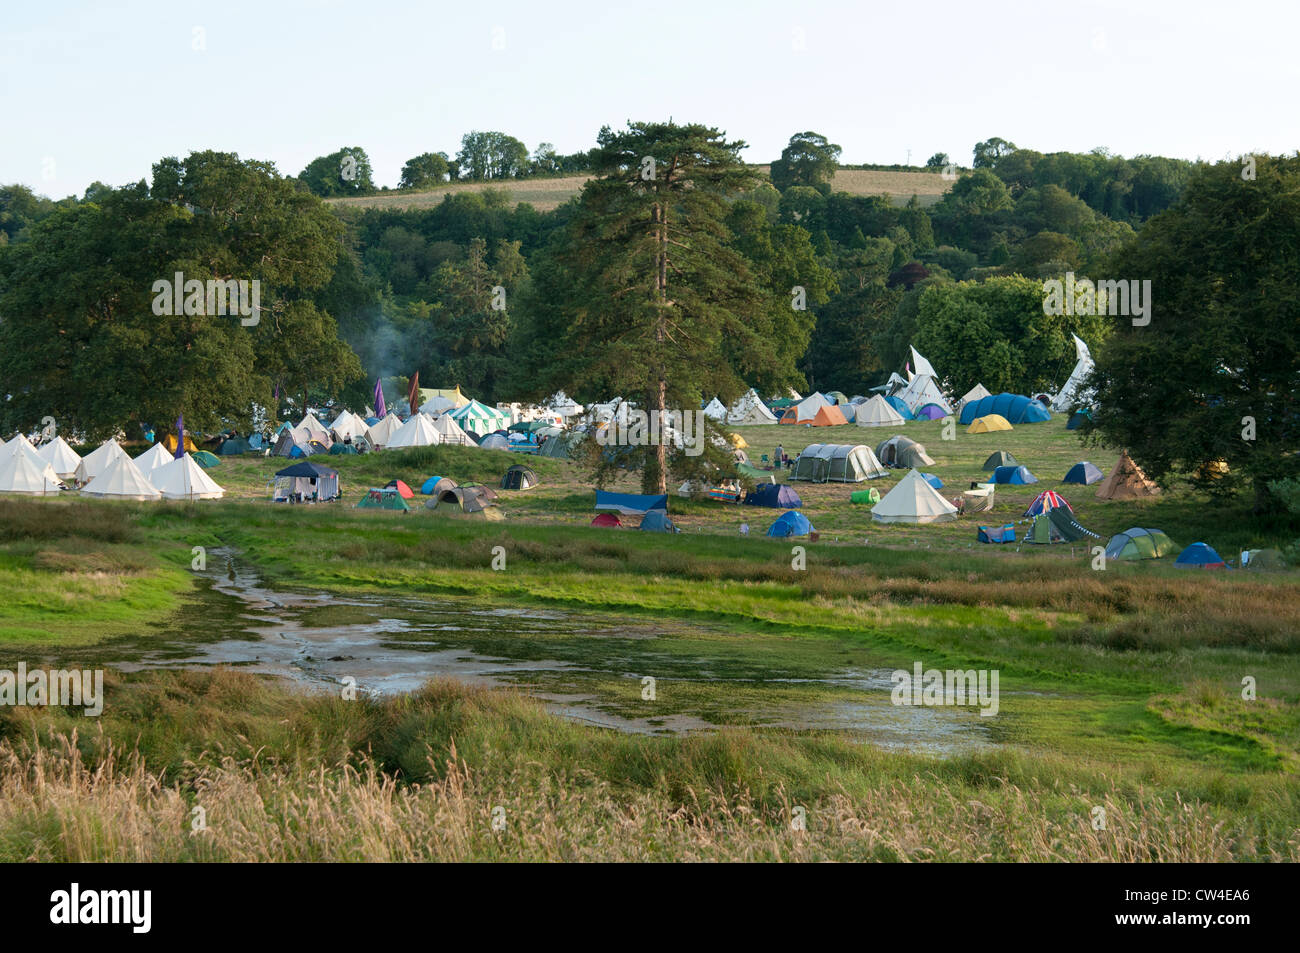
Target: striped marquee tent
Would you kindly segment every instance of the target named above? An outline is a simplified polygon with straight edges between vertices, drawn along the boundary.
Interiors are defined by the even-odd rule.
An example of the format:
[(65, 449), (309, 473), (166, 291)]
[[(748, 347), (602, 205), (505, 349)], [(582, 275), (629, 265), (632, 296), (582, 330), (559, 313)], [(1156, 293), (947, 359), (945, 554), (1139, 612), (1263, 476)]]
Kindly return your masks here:
[(509, 416), (495, 409), (482, 404), (476, 400), (471, 400), (467, 404), (447, 413), (464, 431), (480, 436), (508, 427), (511, 422)]

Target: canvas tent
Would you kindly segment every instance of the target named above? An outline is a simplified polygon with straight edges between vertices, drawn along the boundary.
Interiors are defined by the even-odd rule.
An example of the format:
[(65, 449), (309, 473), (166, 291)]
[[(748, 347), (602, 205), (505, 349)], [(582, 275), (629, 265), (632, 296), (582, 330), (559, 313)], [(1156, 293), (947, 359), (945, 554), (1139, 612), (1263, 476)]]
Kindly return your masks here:
[(312, 411), (307, 411), (301, 421), (293, 429), (294, 440), (300, 445), (304, 445), (311, 441), (316, 441), (324, 445), (327, 450), (332, 441), (327, 430)]
[(432, 426), (439, 435), (443, 444), (466, 446), (472, 445), (474, 441), (457, 423), (449, 414), (442, 414), (432, 420)]
[(752, 388), (736, 401), (729, 410), (727, 416), (727, 423), (733, 425), (751, 425), (772, 424), (777, 422), (777, 418), (760, 399), (755, 390)]
[(338, 497), (340, 490), (338, 471), (310, 461), (305, 460), (277, 472), (273, 496), (274, 501), (287, 501), (297, 499), (300, 495), (304, 501), (313, 499), (324, 502)]
[(0, 462), (0, 493), (12, 493), (26, 495), (49, 495), (56, 494), (64, 488), (59, 476), (50, 464), (42, 460), (36, 463), (24, 453), (17, 452)]
[(114, 440), (109, 439), (83, 458), (77, 469), (76, 476), (77, 483), (85, 484), (107, 471), (110, 465), (119, 458), (127, 458), (126, 454)]
[(1051, 402), (1050, 409), (1055, 412), (1065, 412), (1075, 405), (1088, 402), (1092, 395), (1083, 389), (1084, 382), (1095, 366), (1087, 345), (1076, 335), (1072, 335), (1076, 350), (1076, 364), (1066, 383)]
[(147, 474), (151, 471), (164, 466), (174, 461), (173, 453), (161, 443), (157, 443), (136, 457), (134, 461), (141, 471)]
[[(918, 374), (909, 382), (907, 386), (898, 396), (915, 414), (922, 408), (932, 404), (941, 411), (939, 417), (951, 414), (952, 410), (933, 377), (927, 374)], [(936, 416), (928, 419), (938, 419)]]
[(386, 447), (391, 450), (437, 445), (442, 440), (429, 417), (422, 413), (417, 412), (413, 415), (389, 437)]
[(855, 413), (855, 421), (859, 427), (878, 427), (902, 425), (905, 419), (883, 396), (876, 394), (864, 403), (857, 406)]
[(482, 436), (507, 427), (511, 421), (508, 416), (475, 400), (470, 401), (447, 414), (466, 432)]
[(1018, 395), (1004, 392), (997, 395), (970, 402), (963, 407), (960, 416), (960, 424), (969, 425), (978, 418), (990, 414), (998, 414), (1012, 425), (1042, 422), (1051, 420), (1051, 414), (1043, 404), (1025, 395)]
[(1153, 481), (1149, 480), (1125, 450), (1097, 491), (1097, 498), (1104, 500), (1122, 500), (1148, 497), (1158, 495), (1161, 490)]
[(872, 508), (872, 516), (874, 520), (885, 523), (900, 523), (923, 524), (956, 519), (957, 508), (939, 494), (923, 477), (919, 470), (913, 469)]
[(129, 457), (119, 450), (119, 455), (97, 476), (92, 479), (81, 490), (82, 494), (103, 498), (142, 500), (152, 501), (161, 499), (161, 495)]
[(347, 441), (366, 436), (368, 428), (364, 420), (351, 412), (344, 409), (332, 423), (330, 428), (337, 441)]
[(990, 392), (980, 383), (972, 388), (957, 401), (957, 409), (960, 410), (968, 403), (992, 396)]
[(860, 445), (811, 444), (800, 453), (790, 477), (790, 481), (827, 482), (859, 482), (887, 475), (887, 471), (868, 447)]
[(921, 466), (933, 466), (936, 462), (927, 454), (924, 446), (902, 435), (894, 435), (877, 446), (875, 455), (881, 464), (887, 467), (904, 468), (915, 468)]
[(1106, 559), (1138, 559), (1161, 558), (1173, 552), (1177, 547), (1162, 530), (1133, 527), (1112, 537), (1106, 545), (1105, 553)]
[(715, 396), (703, 409), (703, 414), (713, 420), (719, 422), (724, 422), (727, 415), (727, 409)]
[(52, 440), (41, 446), (37, 451), (38, 455), (48, 464), (61, 480), (66, 480), (74, 478), (81, 461), (81, 457), (75, 453), (61, 436), (55, 436)]
[(182, 500), (220, 499), (225, 492), (195, 461), (188, 453), (148, 472), (147, 476), (150, 483), (167, 499)]
[(377, 448), (386, 447), (390, 439), (403, 425), (401, 419), (396, 413), (390, 412), (376, 424), (370, 425), (367, 429), (367, 435), (371, 443)]
[[(450, 389), (428, 388), (419, 388), (417, 399), (420, 403), (419, 409), (427, 413), (432, 412), (424, 410), (426, 405), (435, 404), (442, 406), (444, 402), (450, 405), (444, 409), (455, 409), (470, 403), (471, 399), (460, 391), (459, 384)], [(441, 409), (435, 412), (444, 412)]]

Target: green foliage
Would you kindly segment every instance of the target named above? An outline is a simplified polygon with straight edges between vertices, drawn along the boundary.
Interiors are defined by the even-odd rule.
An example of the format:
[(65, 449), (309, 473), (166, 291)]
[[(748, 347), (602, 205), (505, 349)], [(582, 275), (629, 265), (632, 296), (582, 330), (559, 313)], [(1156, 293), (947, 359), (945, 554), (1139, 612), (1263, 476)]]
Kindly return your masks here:
[(483, 132), (472, 131), (463, 135), (461, 148), (456, 157), (456, 164), (459, 178), (474, 181), (522, 177), (530, 171), (529, 153), (525, 145), (519, 140), (502, 132), (490, 131)]
[(316, 196), (328, 197), (369, 194), (375, 190), (369, 158), (365, 150), (359, 147), (345, 147), (333, 153), (313, 159), (298, 177)]
[(403, 189), (429, 189), (445, 183), (450, 178), (451, 164), (446, 153), (425, 153), (408, 160), (403, 166), (398, 188)]
[[(1185, 471), (1208, 490), (1225, 494), (1244, 484), (1253, 484), (1260, 508), (1281, 509), (1279, 501), (1267, 488), (1271, 482), (1294, 479), (1300, 469), (1298, 422), (1300, 367), (1300, 296), (1294, 278), (1300, 268), (1300, 157), (1257, 157), (1256, 179), (1243, 180), (1240, 163), (1228, 162), (1197, 169), (1178, 204), (1149, 221), (1135, 239), (1116, 256), (1109, 274), (1126, 279), (1151, 280), (1150, 324), (1135, 327), (1128, 317), (1110, 318), (1115, 332), (1097, 355), (1098, 404), (1093, 420), (1099, 436), (1125, 447), (1154, 479)], [(1203, 464), (1226, 460), (1229, 475), (1200, 475)], [(1253, 421), (1254, 439), (1242, 439)]]
[(773, 185), (783, 193), (792, 186), (814, 187), (829, 183), (835, 171), (842, 150), (840, 146), (830, 143), (823, 135), (809, 131), (795, 134), (783, 150), (780, 158), (771, 163), (770, 174)]

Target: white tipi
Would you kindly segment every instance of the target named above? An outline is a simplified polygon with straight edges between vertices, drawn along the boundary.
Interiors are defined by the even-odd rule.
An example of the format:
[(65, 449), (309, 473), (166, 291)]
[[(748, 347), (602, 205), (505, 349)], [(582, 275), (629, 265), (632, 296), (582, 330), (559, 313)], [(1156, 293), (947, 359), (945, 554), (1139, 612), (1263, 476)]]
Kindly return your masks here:
[(872, 516), (874, 520), (885, 523), (905, 523), (920, 524), (943, 521), (950, 521), (956, 518), (957, 508), (942, 497), (922, 476), (919, 470), (913, 469), (872, 508)]
[(224, 495), (224, 490), (209, 477), (203, 469), (193, 459), (188, 452), (182, 456), (147, 473), (149, 481), (166, 499), (184, 500), (219, 499)]
[(82, 494), (104, 498), (144, 500), (155, 501), (161, 499), (161, 494), (149, 481), (131, 459), (119, 449), (120, 455), (104, 470), (81, 489)]

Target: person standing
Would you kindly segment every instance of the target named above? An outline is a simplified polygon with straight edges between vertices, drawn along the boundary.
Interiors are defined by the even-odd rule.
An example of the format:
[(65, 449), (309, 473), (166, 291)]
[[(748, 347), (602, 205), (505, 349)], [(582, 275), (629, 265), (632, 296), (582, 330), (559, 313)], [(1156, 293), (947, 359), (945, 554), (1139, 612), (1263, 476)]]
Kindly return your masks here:
[(783, 466), (784, 454), (783, 446), (779, 442), (774, 451), (773, 465), (774, 469), (779, 469)]

